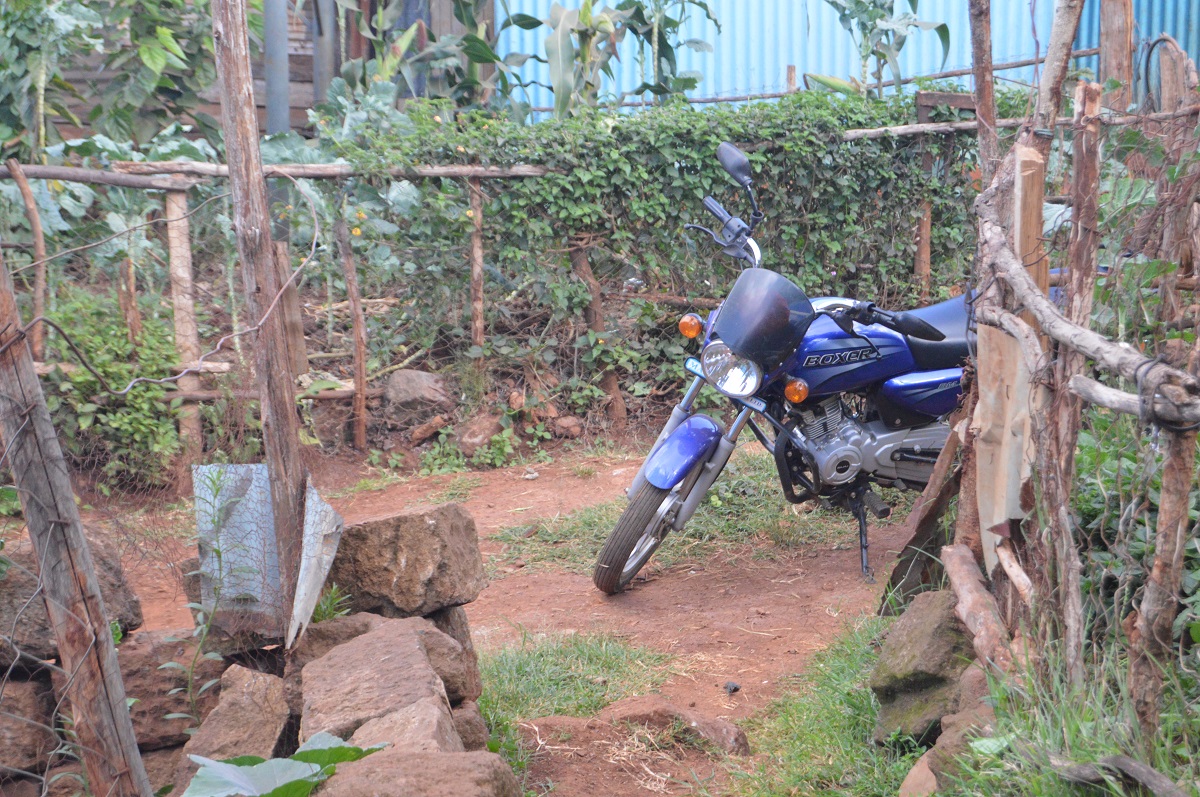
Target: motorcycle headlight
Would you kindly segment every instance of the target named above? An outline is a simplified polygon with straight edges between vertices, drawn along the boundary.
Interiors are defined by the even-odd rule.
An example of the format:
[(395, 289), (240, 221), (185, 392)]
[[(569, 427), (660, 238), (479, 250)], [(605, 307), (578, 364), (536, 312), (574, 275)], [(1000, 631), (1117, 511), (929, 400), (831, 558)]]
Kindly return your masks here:
[(707, 380), (722, 393), (735, 398), (746, 398), (753, 395), (761, 385), (763, 377), (762, 370), (755, 362), (737, 355), (723, 342), (715, 341), (705, 347), (701, 355), (701, 366)]

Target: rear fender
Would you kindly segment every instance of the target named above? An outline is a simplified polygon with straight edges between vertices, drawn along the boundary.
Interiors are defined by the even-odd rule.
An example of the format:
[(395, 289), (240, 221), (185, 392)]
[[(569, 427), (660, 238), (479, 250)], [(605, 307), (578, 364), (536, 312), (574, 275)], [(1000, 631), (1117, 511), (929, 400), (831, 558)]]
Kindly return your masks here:
[(722, 427), (713, 419), (705, 415), (696, 414), (686, 419), (654, 450), (644, 467), (644, 474), (647, 481), (658, 488), (669, 490), (677, 486), (697, 464), (706, 461), (711, 455), (723, 433)]

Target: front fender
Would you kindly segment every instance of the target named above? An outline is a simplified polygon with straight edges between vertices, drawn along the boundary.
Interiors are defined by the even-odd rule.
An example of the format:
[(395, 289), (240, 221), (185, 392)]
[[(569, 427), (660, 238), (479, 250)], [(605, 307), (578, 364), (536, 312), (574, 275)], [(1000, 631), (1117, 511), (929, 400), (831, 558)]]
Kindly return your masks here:
[(708, 416), (698, 414), (685, 419), (654, 451), (645, 465), (644, 472), (647, 481), (658, 488), (670, 490), (680, 483), (696, 464), (707, 460), (723, 434), (721, 425)]

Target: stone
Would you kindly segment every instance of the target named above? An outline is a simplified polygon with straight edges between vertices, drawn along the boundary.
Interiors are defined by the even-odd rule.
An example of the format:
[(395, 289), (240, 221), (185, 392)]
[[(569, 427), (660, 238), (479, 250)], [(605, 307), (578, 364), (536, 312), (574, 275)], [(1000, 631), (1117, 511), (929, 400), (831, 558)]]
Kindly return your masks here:
[(439, 408), (452, 408), (455, 404), (452, 394), (445, 381), (441, 376), (414, 369), (400, 369), (389, 376), (384, 393), (385, 412), (390, 419), (403, 423), (408, 423), (427, 414), (431, 410)]
[(465, 650), (475, 657), (476, 653), (473, 643), (466, 611), (462, 606), (451, 606), (425, 615), (438, 629), (458, 642)]
[[(177, 786), (176, 771), (181, 759), (186, 760), (183, 754), (183, 748), (177, 747), (171, 747), (142, 753), (141, 758), (149, 779), (152, 793), (158, 793), (169, 786)], [(182, 786), (177, 792), (182, 793)]]
[(250, 754), (266, 759), (273, 756), (290, 714), (284, 695), (284, 683), (282, 678), (234, 664), (225, 671), (220, 680), (220, 696), (218, 702), (183, 748), (183, 756), (176, 769), (174, 781), (176, 785), (189, 783), (198, 768), (187, 756), (196, 755), (221, 760)]
[(188, 603), (195, 604), (201, 604), (201, 588), (200, 561), (198, 556), (193, 556), (175, 563), (175, 568), (181, 580), (183, 590)]
[[(117, 648), (118, 658), (127, 697), (136, 700), (129, 709), (139, 747), (143, 752), (185, 744), (189, 737), (186, 731), (197, 726), (217, 704), (220, 692), (219, 683), (201, 693), (200, 689), (212, 679), (218, 679), (230, 664), (225, 659), (215, 660), (196, 655), (196, 642), (190, 629), (140, 632), (125, 639)], [(187, 668), (195, 663), (192, 681), (198, 715), (196, 719), (166, 719), (167, 714), (191, 714), (193, 709), (187, 686)], [(160, 668), (168, 662), (176, 662), (184, 668)], [(170, 694), (177, 687), (180, 691)]]
[(319, 788), (318, 797), (459, 797), (521, 797), (521, 788), (511, 769), (500, 756), (489, 752), (439, 753), (409, 753), (403, 750), (385, 749), (355, 762), (338, 765), (336, 774)]
[(448, 424), (448, 419), (443, 414), (438, 414), (431, 419), (413, 428), (409, 435), (411, 444), (416, 446), (421, 444), (435, 435)]
[(713, 744), (725, 752), (740, 755), (749, 755), (751, 751), (744, 731), (728, 721), (704, 716), (694, 711), (677, 707), (661, 696), (652, 694), (626, 698), (608, 706), (599, 716), (607, 722), (645, 725), (657, 729), (664, 730), (680, 725), (693, 737)]
[(930, 754), (928, 751), (919, 758), (902, 783), (898, 791), (898, 797), (928, 797), (936, 792), (938, 788), (937, 779), (929, 767), (928, 759)]
[(878, 696), (913, 690), (949, 680), (956, 680), (974, 657), (972, 643), (961, 623), (954, 614), (955, 598), (950, 591), (934, 591), (918, 594), (904, 613), (893, 625), (886, 637), (877, 663), (869, 678), (869, 685)]
[(46, 787), (44, 797), (90, 797), (90, 793), (82, 767), (78, 762), (72, 761), (54, 767), (47, 772), (45, 776)]
[(0, 683), (0, 773), (11, 774), (8, 770), (20, 770), (28, 772), (42, 772), (46, 768), (49, 755), (60, 745), (53, 729), (55, 704), (53, 692), (49, 683), (43, 680), (20, 681), (9, 680)]
[(969, 742), (972, 738), (991, 735), (995, 720), (994, 710), (986, 704), (980, 704), (974, 707), (945, 716), (941, 719), (941, 731), (936, 743), (926, 754), (931, 772), (937, 777), (946, 780), (948, 775), (955, 775), (959, 773), (959, 760), (968, 752)]
[(458, 641), (439, 630), (433, 622), (424, 618), (409, 618), (389, 621), (385, 624), (388, 632), (396, 635), (411, 633), (420, 637), (430, 664), (442, 680), (451, 705), (456, 705), (465, 700), (475, 700), (482, 694), (482, 681), (474, 651), (466, 652)]
[(303, 705), (301, 675), (304, 665), (323, 656), (336, 647), (375, 628), (387, 619), (375, 614), (363, 612), (331, 618), (308, 626), (300, 638), (288, 653), (284, 671), (284, 694), (292, 714), (300, 716)]
[(896, 734), (913, 737), (919, 744), (933, 744), (941, 730), (941, 717), (959, 710), (959, 679), (973, 657), (972, 642), (954, 613), (955, 598), (948, 590), (918, 594), (903, 615), (893, 625), (884, 642), (879, 659), (869, 679), (869, 684), (880, 704), (874, 735), (875, 743), (885, 744)]
[(500, 415), (482, 414), (472, 418), (455, 429), (456, 433), (457, 446), (466, 458), (470, 459), (482, 448), (489, 444), (492, 437), (501, 434), (503, 427)]
[(584, 425), (581, 419), (574, 416), (560, 416), (553, 419), (552, 430), (552, 434), (556, 437), (573, 439), (578, 438), (584, 433)]
[(956, 682), (942, 682), (917, 691), (895, 693), (880, 699), (880, 706), (873, 738), (876, 744), (887, 745), (894, 735), (911, 736), (919, 745), (931, 745), (941, 732), (941, 718), (957, 710), (958, 687)]
[(458, 733), (449, 707), (439, 698), (427, 697), (395, 712), (366, 722), (356, 730), (349, 740), (352, 744), (364, 748), (383, 743), (412, 753), (431, 752), (462, 752), (466, 749)]
[[(0, 670), (7, 670), (20, 655), (23, 669), (36, 669), (40, 660), (53, 659), (58, 657), (57, 640), (42, 598), (38, 592), (38, 560), (28, 535), (7, 541), (3, 554), (13, 563), (5, 575), (4, 586), (0, 591)], [(85, 529), (94, 569), (109, 621), (118, 623), (123, 633), (128, 633), (142, 626), (143, 619), (140, 601), (126, 582), (119, 552), (114, 545)]]
[(384, 624), (332, 649), (328, 653), (304, 666), (302, 672), (303, 705), (300, 733), (302, 743), (317, 732), (325, 731), (345, 740), (368, 721), (396, 712), (429, 697), (438, 698), (449, 706), (442, 680), (429, 662), (422, 639), (415, 633), (397, 633), (392, 624)]
[(353, 610), (375, 612), (387, 616), (409, 616), (426, 615), (443, 608), (465, 604), (475, 599), (487, 584), (474, 521), (468, 512), (458, 504), (447, 504), (433, 508), (416, 508), (346, 526), (328, 579), (351, 593)]
[(465, 701), (452, 710), (453, 720), (457, 732), (465, 750), (469, 751), (486, 750), (491, 735), (476, 701)]

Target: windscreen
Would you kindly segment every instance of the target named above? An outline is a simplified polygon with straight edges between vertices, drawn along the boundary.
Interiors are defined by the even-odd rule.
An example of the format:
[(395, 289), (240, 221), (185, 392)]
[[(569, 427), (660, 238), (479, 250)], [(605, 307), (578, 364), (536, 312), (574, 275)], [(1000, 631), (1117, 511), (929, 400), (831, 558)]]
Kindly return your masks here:
[(737, 354), (755, 361), (770, 372), (797, 348), (814, 315), (813, 306), (803, 291), (780, 274), (763, 268), (748, 268), (739, 276), (722, 307), (712, 331)]

